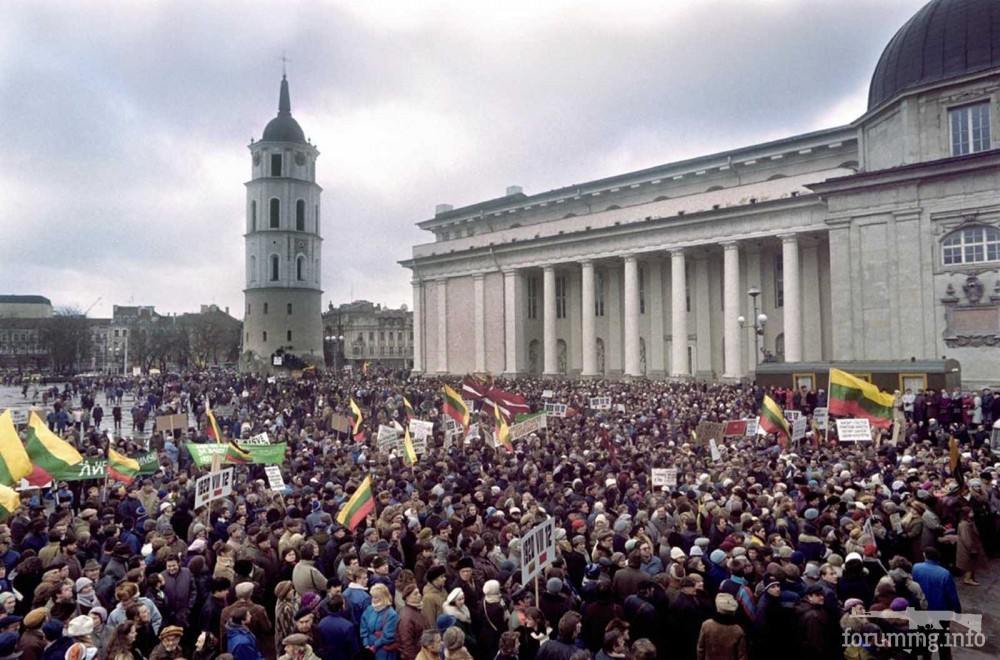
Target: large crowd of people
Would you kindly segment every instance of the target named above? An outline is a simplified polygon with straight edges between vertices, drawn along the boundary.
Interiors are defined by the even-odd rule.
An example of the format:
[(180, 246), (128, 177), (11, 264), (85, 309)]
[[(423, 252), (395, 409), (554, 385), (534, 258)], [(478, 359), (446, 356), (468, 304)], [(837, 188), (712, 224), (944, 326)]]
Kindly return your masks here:
[[(81, 379), (24, 389), (51, 428), (89, 457), (157, 450), (160, 469), (131, 483), (74, 480), (23, 492), (20, 506), (0, 527), (0, 660), (323, 659), (517, 660), (887, 658), (949, 653), (948, 644), (903, 648), (881, 643), (879, 633), (906, 631), (914, 610), (962, 612), (957, 582), (976, 589), (978, 571), (1000, 550), (998, 468), (985, 431), (1000, 412), (993, 396), (921, 392), (899, 397), (898, 427), (872, 442), (843, 443), (814, 428), (792, 446), (765, 435), (727, 438), (711, 447), (694, 433), (700, 422), (756, 418), (766, 391), (751, 385), (520, 379), (496, 384), (524, 396), (536, 411), (547, 401), (566, 404), (566, 413), (503, 449), (489, 439), (496, 420), (491, 409), (472, 412), (485, 431), (470, 439), (445, 429), (441, 380), (373, 370), (363, 374), (308, 373), (300, 379), (258, 377), (217, 371), (128, 379)], [(272, 489), (263, 465), (236, 465), (233, 493), (196, 510), (193, 483), (202, 473), (184, 444), (210, 442), (205, 403), (210, 402), (223, 435), (237, 440), (267, 432), (272, 443), (287, 443), (283, 490)], [(406, 424), (409, 415), (435, 424), (425, 453), (414, 463), (376, 443), (379, 425)], [(556, 550), (536, 580), (522, 584), (522, 534), (552, 518)], [(338, 522), (338, 513), (367, 476), (374, 490), (375, 510), (352, 529)], [(772, 391), (765, 394), (810, 418), (824, 393)], [(188, 413), (191, 427), (175, 434), (152, 429), (152, 419), (170, 413)], [(363, 414), (358, 436), (343, 429), (352, 398)], [(651, 470), (676, 467), (676, 484), (652, 486)], [(591, 396), (611, 397), (611, 410), (590, 409)], [(121, 406), (130, 405), (132, 425), (122, 424)], [(948, 444), (957, 439), (957, 461)]]

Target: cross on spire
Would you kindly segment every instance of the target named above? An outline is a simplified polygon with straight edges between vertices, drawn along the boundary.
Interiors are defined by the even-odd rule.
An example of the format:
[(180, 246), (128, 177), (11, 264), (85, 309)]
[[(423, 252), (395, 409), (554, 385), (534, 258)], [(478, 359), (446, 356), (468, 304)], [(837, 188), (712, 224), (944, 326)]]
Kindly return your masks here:
[(287, 74), (287, 63), (291, 61), (291, 60), (287, 58), (284, 49), (280, 58), (282, 65), (282, 71), (283, 79)]

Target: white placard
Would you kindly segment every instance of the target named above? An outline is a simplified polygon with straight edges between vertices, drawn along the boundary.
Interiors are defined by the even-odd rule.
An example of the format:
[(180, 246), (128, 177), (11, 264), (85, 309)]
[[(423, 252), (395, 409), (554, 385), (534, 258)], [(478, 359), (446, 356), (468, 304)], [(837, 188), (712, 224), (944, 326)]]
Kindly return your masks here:
[(652, 468), (651, 482), (653, 487), (663, 487), (672, 488), (677, 486), (677, 468)]
[(747, 423), (745, 434), (745, 437), (751, 437), (756, 436), (758, 431), (759, 418), (749, 418), (745, 420)]
[(470, 441), (474, 439), (481, 439), (479, 423), (470, 425), (470, 426), (465, 435), (465, 440)]
[(210, 473), (198, 478), (196, 482), (196, 491), (195, 506), (196, 510), (213, 501), (231, 495), (233, 488), (233, 478), (234, 468), (230, 467), (219, 471)]
[(411, 443), (414, 449), (415, 454), (419, 456), (423, 456), (427, 454), (427, 446), (428, 448), (427, 436), (421, 436), (419, 437), (411, 437)]
[(265, 471), (271, 490), (278, 492), (283, 492), (285, 488), (285, 484), (281, 472), (280, 467), (276, 465), (265, 465)]
[(715, 438), (710, 438), (709, 444), (712, 460), (718, 462), (722, 457), (721, 452), (717, 445)]
[(553, 398), (554, 396), (554, 391), (551, 389), (545, 389), (542, 393), (542, 398), (547, 399)]
[(377, 436), (377, 444), (378, 450), (382, 453), (388, 454), (396, 448), (398, 444), (399, 433), (396, 429), (390, 426), (383, 425), (379, 425)]
[(614, 405), (614, 408), (616, 411), (625, 414), (626, 410), (625, 404), (621, 403)]
[(547, 415), (544, 413), (533, 415), (524, 421), (513, 424), (509, 428), (510, 432), (509, 439), (513, 441), (537, 432), (542, 429), (547, 428)]
[(596, 410), (610, 410), (612, 405), (610, 396), (599, 396), (597, 397), (590, 397), (589, 402), (589, 408)]
[(416, 440), (418, 438), (426, 438), (433, 435), (433, 422), (415, 419), (411, 419), (408, 425), (412, 440)]
[(791, 427), (791, 438), (792, 442), (801, 440), (805, 438), (806, 430), (806, 418), (801, 416), (792, 422)]
[(801, 411), (791, 409), (787, 409), (783, 411), (785, 417), (788, 421), (793, 422), (797, 419), (801, 417), (802, 415)]
[(550, 517), (522, 536), (521, 542), (522, 584), (526, 585), (547, 566), (555, 559), (556, 552), (555, 537), (555, 525), (554, 518)]
[(872, 441), (870, 422), (868, 419), (861, 418), (861, 419), (850, 418), (848, 419), (837, 419), (836, 424), (838, 437), (841, 442), (868, 442)]
[(250, 446), (254, 446), (267, 445), (271, 444), (269, 436), (267, 432), (263, 432), (252, 436), (248, 439), (242, 441), (242, 444)]
[(544, 412), (550, 416), (560, 418), (565, 418), (567, 409), (567, 404), (546, 402), (544, 405)]
[(828, 407), (816, 407), (813, 412), (814, 421), (818, 430), (826, 431), (828, 423)]

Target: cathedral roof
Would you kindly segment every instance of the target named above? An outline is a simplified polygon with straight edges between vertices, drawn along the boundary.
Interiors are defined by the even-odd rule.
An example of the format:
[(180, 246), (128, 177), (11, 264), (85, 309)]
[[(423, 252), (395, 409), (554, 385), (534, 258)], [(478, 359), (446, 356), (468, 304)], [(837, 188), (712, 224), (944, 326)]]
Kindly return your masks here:
[(264, 130), (262, 138), (263, 141), (306, 143), (303, 130), (295, 119), (291, 116), (289, 86), (286, 78), (283, 74), (280, 88), (279, 101), (279, 111), (277, 116), (268, 123)]
[(898, 30), (881, 55), (870, 84), (868, 108), (872, 109), (908, 90), (1000, 66), (1000, 3), (993, 0), (931, 0)]

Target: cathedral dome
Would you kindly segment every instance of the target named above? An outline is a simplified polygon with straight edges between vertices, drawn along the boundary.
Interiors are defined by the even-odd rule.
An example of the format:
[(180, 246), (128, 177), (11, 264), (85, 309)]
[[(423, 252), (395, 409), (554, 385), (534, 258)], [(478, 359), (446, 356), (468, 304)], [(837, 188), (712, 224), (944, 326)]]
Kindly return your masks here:
[(993, 0), (931, 0), (898, 30), (881, 55), (870, 84), (868, 108), (872, 109), (908, 90), (1000, 66), (1000, 3)]
[(303, 130), (295, 119), (291, 116), (290, 107), (290, 97), (287, 79), (283, 76), (281, 83), (279, 98), (279, 114), (267, 124), (262, 135), (262, 141), (287, 142), (306, 143)]

